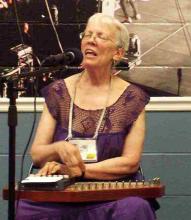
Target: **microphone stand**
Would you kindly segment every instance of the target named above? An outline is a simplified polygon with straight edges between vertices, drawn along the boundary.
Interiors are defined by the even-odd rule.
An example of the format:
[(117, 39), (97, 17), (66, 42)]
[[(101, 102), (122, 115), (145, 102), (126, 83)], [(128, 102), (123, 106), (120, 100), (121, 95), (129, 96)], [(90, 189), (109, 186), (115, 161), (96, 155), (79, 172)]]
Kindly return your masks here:
[(9, 191), (8, 198), (8, 220), (15, 220), (15, 161), (16, 137), (17, 115), (17, 111), (16, 100), (18, 97), (18, 91), (22, 90), (24, 89), (19, 89), (17, 84), (19, 79), (29, 77), (36, 76), (53, 71), (64, 69), (65, 71), (70, 70), (82, 70), (82, 67), (58, 66), (56, 67), (50, 67), (43, 69), (39, 69), (38, 71), (34, 71), (27, 73), (20, 73), (19, 75), (14, 73), (8, 74), (5, 75), (0, 78), (5, 79), (6, 79), (7, 83), (7, 96), (9, 99), (8, 119), (9, 135), (9, 164), (8, 185)]
[(8, 121), (9, 131), (9, 179), (8, 187), (9, 185), (9, 192), (8, 211), (8, 219), (10, 220), (14, 220), (15, 218), (15, 150), (16, 136), (17, 116), (16, 98), (18, 97), (17, 81), (15, 80), (8, 80), (7, 87), (7, 96), (9, 99)]

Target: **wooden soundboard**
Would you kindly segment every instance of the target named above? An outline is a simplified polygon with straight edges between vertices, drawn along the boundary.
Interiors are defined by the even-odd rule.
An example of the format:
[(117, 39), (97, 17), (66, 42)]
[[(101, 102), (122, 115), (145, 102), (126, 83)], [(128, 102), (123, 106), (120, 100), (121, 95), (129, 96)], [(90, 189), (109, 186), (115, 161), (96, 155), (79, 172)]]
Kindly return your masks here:
[[(130, 196), (138, 196), (144, 198), (153, 198), (162, 197), (165, 192), (165, 185), (161, 184), (159, 178), (154, 179), (149, 181), (135, 182), (115, 181), (117, 182), (100, 182), (102, 181), (96, 182), (77, 182), (69, 186), (62, 190), (35, 190), (35, 186), (33, 189), (24, 189), (18, 190), (18, 188), (15, 189), (17, 199), (27, 199), (35, 201), (44, 202), (87, 202), (104, 201), (108, 201), (121, 199)], [(3, 199), (8, 200), (8, 188), (3, 188)]]

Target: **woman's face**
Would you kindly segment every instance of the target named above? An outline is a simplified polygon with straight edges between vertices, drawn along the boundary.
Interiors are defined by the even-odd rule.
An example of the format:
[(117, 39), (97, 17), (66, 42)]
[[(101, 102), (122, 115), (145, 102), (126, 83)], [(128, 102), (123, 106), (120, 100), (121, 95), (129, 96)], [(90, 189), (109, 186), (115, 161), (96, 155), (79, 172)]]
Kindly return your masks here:
[(99, 21), (95, 20), (92, 20), (87, 26), (82, 39), (81, 45), (81, 49), (84, 57), (83, 61), (83, 65), (85, 68), (92, 67), (96, 68), (102, 67), (106, 67), (111, 66), (113, 59), (116, 54), (118, 50), (116, 46), (116, 37), (115, 28), (110, 26), (109, 25)]

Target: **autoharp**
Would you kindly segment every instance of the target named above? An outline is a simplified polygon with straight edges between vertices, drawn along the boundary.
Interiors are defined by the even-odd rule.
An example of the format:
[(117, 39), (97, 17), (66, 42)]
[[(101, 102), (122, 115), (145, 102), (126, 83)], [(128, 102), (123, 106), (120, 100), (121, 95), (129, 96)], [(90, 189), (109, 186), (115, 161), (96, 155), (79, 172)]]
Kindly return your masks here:
[[(121, 199), (130, 196), (138, 196), (144, 198), (153, 198), (162, 197), (165, 192), (165, 186), (160, 183), (160, 178), (155, 178), (148, 181), (137, 181), (133, 182), (129, 181), (102, 181), (92, 182), (94, 181), (88, 182), (76, 182), (72, 184), (65, 187), (64, 189), (56, 190), (53, 189), (49, 190), (41, 188), (41, 190), (38, 190), (33, 187), (25, 187), (21, 189), (16, 188), (15, 190), (16, 194), (16, 198), (29, 199), (34, 201), (45, 202), (86, 202), (105, 201), (109, 201)], [(3, 191), (3, 197), (6, 201), (8, 198), (8, 190), (6, 187)]]

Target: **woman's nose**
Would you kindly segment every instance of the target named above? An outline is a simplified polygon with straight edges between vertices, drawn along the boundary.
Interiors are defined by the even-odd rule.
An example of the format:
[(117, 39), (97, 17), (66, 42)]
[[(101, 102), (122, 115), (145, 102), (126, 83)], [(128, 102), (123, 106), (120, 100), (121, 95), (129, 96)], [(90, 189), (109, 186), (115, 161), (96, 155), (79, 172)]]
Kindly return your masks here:
[(97, 38), (97, 35), (96, 34), (92, 34), (89, 38), (89, 41), (91, 41), (95, 42)]

